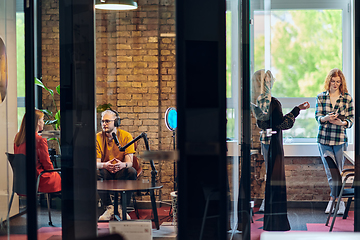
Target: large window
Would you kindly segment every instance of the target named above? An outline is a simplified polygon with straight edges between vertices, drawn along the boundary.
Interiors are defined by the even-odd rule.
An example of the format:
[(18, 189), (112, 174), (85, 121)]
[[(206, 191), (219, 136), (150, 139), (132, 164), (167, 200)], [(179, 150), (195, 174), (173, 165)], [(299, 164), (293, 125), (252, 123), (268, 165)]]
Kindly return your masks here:
[[(329, 1), (325, 0), (303, 1), (271, 0), (270, 11), (264, 15), (263, 0), (253, 6), (252, 40), (253, 44), (252, 55), (252, 72), (265, 68), (266, 57), (270, 60), (270, 68), (276, 79), (273, 89), (272, 94), (281, 101), (284, 113), (289, 112), (295, 106), (305, 101), (310, 101), (311, 107), (308, 111), (303, 111), (297, 119), (293, 128), (284, 132), (285, 155), (318, 155), (316, 143), (317, 125), (315, 118), (315, 107), (316, 95), (323, 91), (323, 83), (328, 72), (334, 68), (340, 68), (346, 76), (350, 93), (352, 93), (352, 80), (351, 29), (350, 22), (351, 18), (350, 9), (350, 0)], [(268, 44), (270, 51), (265, 52), (266, 44)], [(352, 143), (352, 135), (349, 130), (350, 143)]]
[(18, 9), (16, 15), (16, 43), (17, 65), (17, 82), (18, 116), (18, 127), (19, 129), (24, 113), (25, 115), (25, 40), (24, 42), (25, 37), (24, 28), (25, 28), (24, 17), (24, 12), (21, 12), (21, 9)]

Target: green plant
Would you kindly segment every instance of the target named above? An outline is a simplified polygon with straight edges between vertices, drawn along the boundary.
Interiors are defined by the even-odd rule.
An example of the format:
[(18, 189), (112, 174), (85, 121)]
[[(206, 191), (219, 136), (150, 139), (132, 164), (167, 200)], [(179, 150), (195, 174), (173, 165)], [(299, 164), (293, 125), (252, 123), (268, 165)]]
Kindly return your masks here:
[(113, 109), (111, 108), (112, 104), (108, 103), (105, 104), (102, 104), (97, 107), (97, 113), (100, 113), (108, 109)]
[[(35, 85), (42, 87), (44, 89), (51, 95), (54, 107), (55, 107), (55, 113), (47, 109), (40, 109), (46, 116), (48, 119), (44, 121), (45, 125), (53, 125), (51, 126), (55, 129), (53, 130), (60, 130), (60, 110), (57, 108), (54, 97), (54, 92), (53, 90), (46, 87), (40, 79), (36, 78), (35, 79)], [(56, 88), (56, 92), (60, 95), (60, 86), (59, 84)], [(56, 140), (59, 144), (59, 138), (52, 137), (54, 138), (48, 138), (48, 140)]]
[[(41, 80), (37, 78), (35, 78), (35, 85), (36, 85), (43, 88), (44, 89), (51, 95), (53, 104), (55, 108), (55, 113), (47, 109), (40, 109), (45, 115), (48, 119), (44, 121), (45, 125), (52, 125), (53, 129), (57, 131), (60, 130), (60, 110), (57, 108), (56, 103), (54, 97), (54, 91), (45, 86)], [(55, 140), (58, 144), (58, 153), (61, 154), (60, 144), (60, 140), (59, 137), (50, 137), (46, 138), (50, 141), (51, 140)], [(56, 92), (60, 95), (60, 86), (59, 84), (56, 88)]]

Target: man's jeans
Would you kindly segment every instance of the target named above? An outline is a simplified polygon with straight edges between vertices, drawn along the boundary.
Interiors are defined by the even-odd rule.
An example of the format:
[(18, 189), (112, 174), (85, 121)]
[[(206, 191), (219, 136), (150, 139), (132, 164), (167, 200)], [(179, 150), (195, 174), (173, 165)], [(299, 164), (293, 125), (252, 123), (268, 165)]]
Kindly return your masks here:
[[(128, 168), (125, 168), (115, 173), (110, 173), (108, 170), (104, 169), (99, 169), (97, 173), (98, 173), (98, 180), (136, 180), (137, 178), (137, 174), (136, 170), (132, 167)], [(111, 195), (107, 192), (103, 192), (103, 191), (99, 193), (99, 195), (102, 201), (104, 207), (105, 207), (112, 204), (110, 196)], [(130, 203), (132, 194), (127, 194), (127, 198), (126, 200), (128, 205)]]

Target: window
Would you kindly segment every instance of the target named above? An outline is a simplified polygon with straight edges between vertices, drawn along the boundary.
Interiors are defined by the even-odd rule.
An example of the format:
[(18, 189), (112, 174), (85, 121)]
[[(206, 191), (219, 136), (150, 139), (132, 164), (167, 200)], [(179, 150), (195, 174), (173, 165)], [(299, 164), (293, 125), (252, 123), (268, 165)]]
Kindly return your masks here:
[[(255, 1), (252, 7), (253, 11), (252, 39), (253, 43), (252, 60), (252, 72), (265, 67), (265, 59), (270, 58), (270, 68), (276, 79), (272, 92), (272, 95), (278, 98), (282, 104), (284, 113), (289, 112), (295, 106), (305, 101), (309, 101), (311, 106), (310, 110), (304, 111), (297, 118), (293, 129), (283, 131), (285, 156), (300, 155), (314, 156), (318, 155), (316, 140), (318, 126), (314, 116), (315, 109), (316, 95), (322, 91), (325, 77), (331, 68), (341, 68), (347, 79), (348, 90), (352, 94), (352, 76), (351, 31), (350, 22), (351, 18), (350, 5), (350, 0), (337, 0), (331, 1), (323, 0), (305, 1), (271, 0), (271, 6), (270, 17), (266, 18), (262, 5), (265, 1)], [(270, 45), (270, 54), (265, 53), (265, 44)], [(353, 141), (352, 132), (348, 130), (350, 145)], [(270, 31), (266, 31), (265, 23), (270, 27)], [(265, 22), (270, 18), (270, 24)], [(271, 39), (268, 44), (265, 39)]]
[(17, 66), (17, 94), (18, 116), (17, 121), (18, 119), (18, 128), (20, 127), (23, 116), (25, 113), (25, 40), (25, 26), (24, 19), (25, 15), (22, 9), (17, 9), (16, 16), (16, 44)]
[(227, 9), (226, 14), (226, 81), (227, 85), (226, 89), (227, 101), (227, 138), (235, 141), (237, 146), (239, 137), (239, 130), (240, 126), (239, 115), (239, 93), (239, 59), (240, 59), (239, 52), (239, 22), (238, 24), (239, 16), (239, 11), (238, 1), (231, 0), (227, 0), (226, 5)]

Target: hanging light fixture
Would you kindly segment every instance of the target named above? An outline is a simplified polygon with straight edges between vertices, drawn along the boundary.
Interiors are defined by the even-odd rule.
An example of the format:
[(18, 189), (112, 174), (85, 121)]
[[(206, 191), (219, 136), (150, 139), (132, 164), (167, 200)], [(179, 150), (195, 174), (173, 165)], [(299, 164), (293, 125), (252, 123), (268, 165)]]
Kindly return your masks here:
[(109, 10), (132, 10), (137, 9), (138, 6), (137, 3), (132, 0), (96, 0), (95, 3), (95, 7), (96, 9)]

